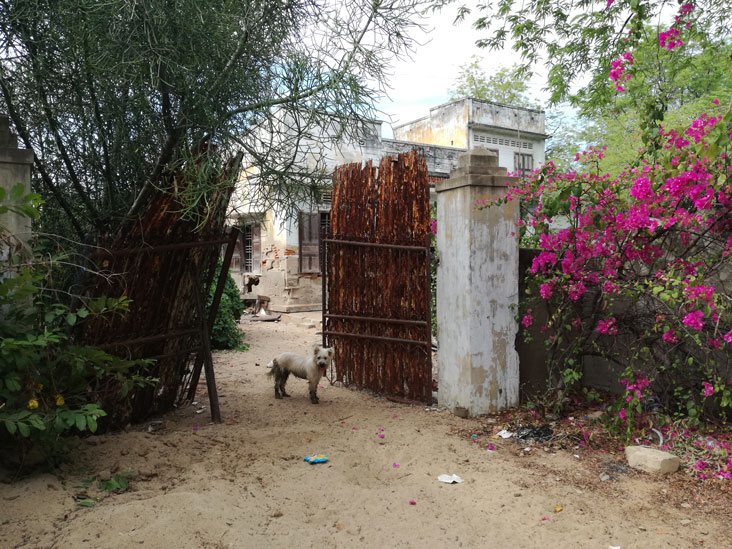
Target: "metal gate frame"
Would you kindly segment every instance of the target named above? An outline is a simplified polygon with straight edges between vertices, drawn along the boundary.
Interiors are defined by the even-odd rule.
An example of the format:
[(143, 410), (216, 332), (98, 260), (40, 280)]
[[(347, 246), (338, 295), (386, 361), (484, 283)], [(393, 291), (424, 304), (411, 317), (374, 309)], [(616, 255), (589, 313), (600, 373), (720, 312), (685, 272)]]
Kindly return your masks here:
[[(353, 365), (335, 362), (336, 377), (331, 371), (331, 382), (340, 381), (347, 385), (352, 384), (383, 394), (392, 400), (432, 402), (432, 361), (431, 268), (431, 236), (427, 230), (423, 237), (416, 240), (399, 239), (399, 243), (350, 240), (347, 235), (336, 235), (322, 231), (320, 241), (320, 267), (322, 279), (322, 339), (325, 346), (344, 340), (360, 340), (363, 344), (361, 356), (353, 350), (349, 355), (349, 360), (383, 360), (375, 368), (380, 370), (367, 380), (363, 371), (359, 372), (362, 378), (361, 382), (353, 378)], [(420, 313), (409, 318), (358, 313), (352, 310), (332, 311), (328, 296), (335, 290), (329, 269), (340, 251), (345, 251), (350, 258), (357, 257), (353, 252), (360, 248), (364, 250), (359, 256), (359, 261), (365, 257), (376, 262), (375, 268), (389, 277), (400, 271), (398, 263), (410, 265), (413, 270), (424, 273), (423, 279), (405, 278), (402, 282), (406, 287), (423, 284), (424, 306)], [(360, 299), (359, 294), (374, 286), (364, 279), (360, 268), (347, 274), (352, 280), (350, 296), (355, 300)], [(405, 346), (419, 349), (416, 354), (404, 348)], [(407, 160), (411, 162), (417, 158), (415, 154)], [(342, 354), (336, 348), (336, 360)], [(427, 174), (425, 165), (424, 170), (425, 186)], [(419, 308), (413, 307), (412, 311), (417, 312)]]

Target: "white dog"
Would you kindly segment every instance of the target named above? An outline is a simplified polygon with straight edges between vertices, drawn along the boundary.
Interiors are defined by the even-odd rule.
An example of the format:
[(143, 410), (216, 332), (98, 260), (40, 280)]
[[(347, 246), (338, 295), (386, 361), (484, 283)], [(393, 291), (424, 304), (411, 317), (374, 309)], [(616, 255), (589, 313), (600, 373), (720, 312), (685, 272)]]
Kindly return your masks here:
[(320, 401), (317, 396), (317, 390), (320, 379), (325, 376), (327, 370), (331, 363), (334, 352), (333, 348), (327, 348), (316, 345), (313, 349), (313, 353), (310, 357), (287, 352), (280, 355), (272, 360), (268, 365), (269, 371), (267, 376), (274, 376), (274, 384), (275, 398), (279, 399), (291, 396), (285, 392), (285, 386), (290, 374), (301, 379), (308, 380), (311, 403), (316, 404)]

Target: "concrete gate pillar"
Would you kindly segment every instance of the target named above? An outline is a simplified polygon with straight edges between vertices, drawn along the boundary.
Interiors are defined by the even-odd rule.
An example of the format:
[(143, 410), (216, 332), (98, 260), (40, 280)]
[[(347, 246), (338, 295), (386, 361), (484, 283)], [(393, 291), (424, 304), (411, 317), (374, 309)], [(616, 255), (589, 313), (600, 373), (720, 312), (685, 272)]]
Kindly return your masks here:
[[(12, 187), (18, 183), (23, 183), (26, 188), (24, 195), (30, 192), (31, 166), (35, 155), (32, 150), (18, 148), (16, 136), (10, 132), (8, 116), (0, 115), (0, 185), (6, 192), (6, 197)], [(31, 219), (11, 212), (1, 215), (0, 224), (7, 228), (10, 234), (13, 234), (24, 241), (30, 236), (31, 228)]]
[(439, 378), (438, 403), (452, 409), (465, 408), (471, 417), (518, 405), (519, 393), (519, 361), (515, 346), (517, 332), (519, 247), (516, 237), (512, 236), (518, 216), (518, 200), (476, 211), (476, 201), (505, 196), (508, 183), (516, 178), (506, 176), (507, 170), (498, 166), (498, 156), (487, 150), (473, 149), (459, 158), (459, 168), (452, 173), (450, 179), (437, 183), (437, 250), (439, 261), (437, 272), (437, 319)]

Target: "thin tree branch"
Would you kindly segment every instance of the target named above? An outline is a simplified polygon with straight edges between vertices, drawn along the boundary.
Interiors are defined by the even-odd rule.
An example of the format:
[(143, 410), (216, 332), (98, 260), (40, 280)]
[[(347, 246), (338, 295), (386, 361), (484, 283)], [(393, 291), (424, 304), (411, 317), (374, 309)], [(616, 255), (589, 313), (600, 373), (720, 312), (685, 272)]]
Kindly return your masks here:
[[(83, 229), (76, 216), (63, 194), (53, 182), (44, 165), (38, 155), (34, 154), (34, 164), (40, 175), (42, 180), (67, 215), (80, 240), (86, 239), (86, 231)], [(27, 148), (32, 150), (32, 143), (28, 133), (24, 126), (21, 118), (14, 105), (11, 92), (2, 69), (2, 65), (0, 65), (0, 86), (8, 110), (8, 114), (13, 121), (16, 130)]]

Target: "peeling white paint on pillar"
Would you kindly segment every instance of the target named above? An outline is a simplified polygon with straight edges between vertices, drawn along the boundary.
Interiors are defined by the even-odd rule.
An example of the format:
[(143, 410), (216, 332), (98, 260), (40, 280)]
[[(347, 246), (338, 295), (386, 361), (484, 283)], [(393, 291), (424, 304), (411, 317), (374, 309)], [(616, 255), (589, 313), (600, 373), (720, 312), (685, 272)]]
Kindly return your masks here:
[(498, 167), (496, 155), (488, 151), (475, 149), (460, 157), (458, 169), (453, 172), (450, 179), (437, 183), (437, 249), (439, 260), (437, 272), (437, 324), (439, 347), (439, 373), (438, 402), (448, 408), (463, 407), (473, 416), (501, 410), (519, 404), (519, 361), (514, 342), (519, 328), (515, 319), (518, 303), (518, 241), (510, 234), (515, 231), (518, 212), (518, 200), (479, 211), (475, 209), (476, 201), (505, 196), (507, 184), (516, 178), (506, 176), (507, 169)]

